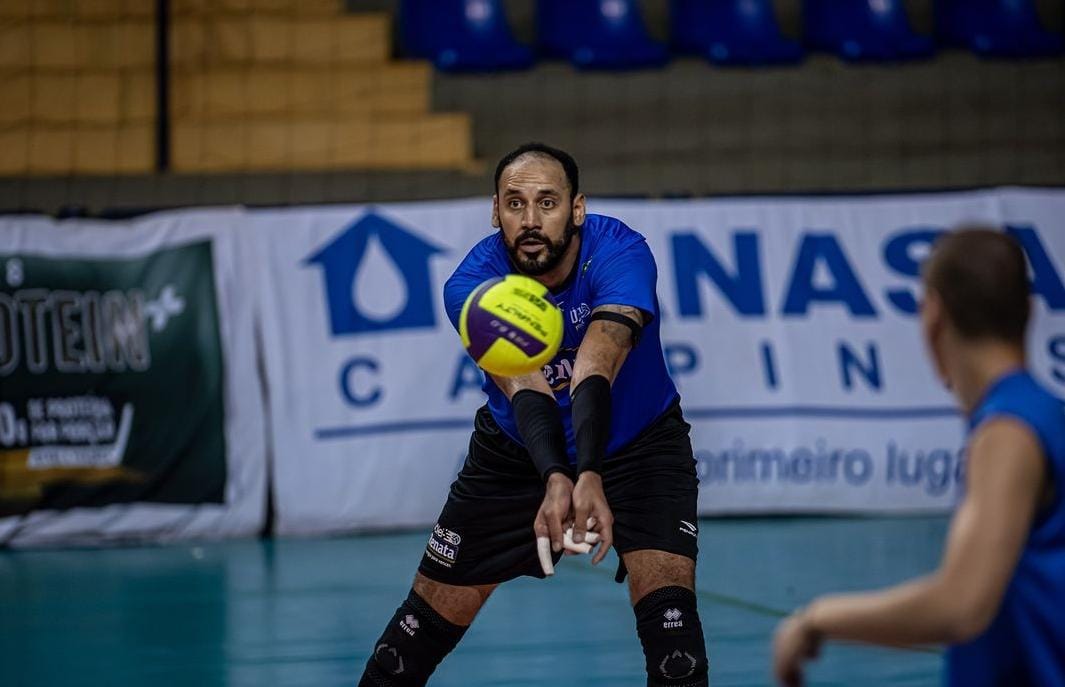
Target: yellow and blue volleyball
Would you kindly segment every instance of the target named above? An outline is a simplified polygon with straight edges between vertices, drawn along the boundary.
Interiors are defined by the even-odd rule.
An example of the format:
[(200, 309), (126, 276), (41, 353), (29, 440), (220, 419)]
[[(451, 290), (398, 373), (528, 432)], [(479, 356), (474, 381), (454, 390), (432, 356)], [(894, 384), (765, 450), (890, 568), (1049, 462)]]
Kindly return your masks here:
[(530, 277), (512, 274), (486, 281), (473, 291), (464, 303), (459, 322), (461, 340), (468, 353), (483, 370), (494, 375), (511, 377), (524, 375), (537, 371), (554, 358), (560, 346), (563, 334), (563, 316), (546, 287)]

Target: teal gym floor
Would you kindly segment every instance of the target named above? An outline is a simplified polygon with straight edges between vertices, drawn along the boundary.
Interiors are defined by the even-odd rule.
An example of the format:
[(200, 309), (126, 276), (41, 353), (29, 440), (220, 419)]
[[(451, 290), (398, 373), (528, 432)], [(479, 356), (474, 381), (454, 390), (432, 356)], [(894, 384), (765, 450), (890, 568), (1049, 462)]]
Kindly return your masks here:
[[(376, 637), (406, 593), (427, 537), (427, 532), (326, 539), (251, 540), (138, 548), (0, 551), (0, 685), (6, 686), (144, 686), (353, 687)], [(715, 687), (769, 685), (769, 642), (778, 614), (826, 591), (883, 586), (930, 570), (936, 565), (946, 528), (945, 517), (902, 518), (805, 518), (701, 520), (697, 588), (711, 659), (711, 684)], [(611, 580), (616, 559), (612, 553), (600, 568), (591, 568), (586, 557), (565, 559), (552, 580), (516, 580), (497, 590), (459, 647), (446, 659), (430, 683), (435, 687), (601, 686), (643, 687), (643, 661), (625, 588)], [(939, 653), (889, 650), (855, 646), (830, 646), (809, 673), (808, 685), (916, 686), (937, 685), (941, 661)]]

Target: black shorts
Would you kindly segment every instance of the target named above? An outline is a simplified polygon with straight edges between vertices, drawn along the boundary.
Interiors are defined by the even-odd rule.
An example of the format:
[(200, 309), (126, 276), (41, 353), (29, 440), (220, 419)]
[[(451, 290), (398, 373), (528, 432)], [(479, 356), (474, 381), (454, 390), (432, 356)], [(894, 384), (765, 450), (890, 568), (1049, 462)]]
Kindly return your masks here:
[[(544, 578), (538, 558), (533, 523), (544, 497), (545, 487), (527, 452), (500, 429), (486, 407), (478, 410), (466, 462), (450, 489), (449, 496), (430, 537), (418, 571), (432, 580), (453, 585), (496, 584), (524, 575)], [(640, 550), (660, 550), (697, 559), (697, 510), (698, 482), (689, 435), (690, 426), (683, 418), (678, 401), (616, 455), (605, 460), (603, 468), (604, 491), (615, 519), (613, 527), (614, 546), (619, 554)]]

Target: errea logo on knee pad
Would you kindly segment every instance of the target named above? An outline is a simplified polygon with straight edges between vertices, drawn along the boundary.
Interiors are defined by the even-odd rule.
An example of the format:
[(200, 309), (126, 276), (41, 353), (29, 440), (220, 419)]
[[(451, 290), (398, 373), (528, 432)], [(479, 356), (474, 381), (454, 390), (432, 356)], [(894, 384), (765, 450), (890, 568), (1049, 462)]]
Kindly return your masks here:
[(680, 620), (683, 614), (679, 609), (675, 608), (665, 610), (664, 614), (665, 622), (663, 622), (663, 629), (674, 629), (683, 627), (683, 621)]
[(415, 636), (415, 631), (421, 626), (417, 618), (410, 614), (408, 614), (399, 623), (400, 628), (411, 637)]

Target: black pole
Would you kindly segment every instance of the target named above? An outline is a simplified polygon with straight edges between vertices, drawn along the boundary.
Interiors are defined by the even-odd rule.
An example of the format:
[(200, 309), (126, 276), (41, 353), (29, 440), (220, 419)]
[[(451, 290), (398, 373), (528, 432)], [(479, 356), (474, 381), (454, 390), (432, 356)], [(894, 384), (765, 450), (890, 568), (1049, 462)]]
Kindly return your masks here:
[(169, 108), (169, 27), (170, 23), (169, 0), (156, 0), (156, 91), (157, 99), (156, 140), (156, 171), (161, 172), (168, 171), (170, 164), (170, 131)]

